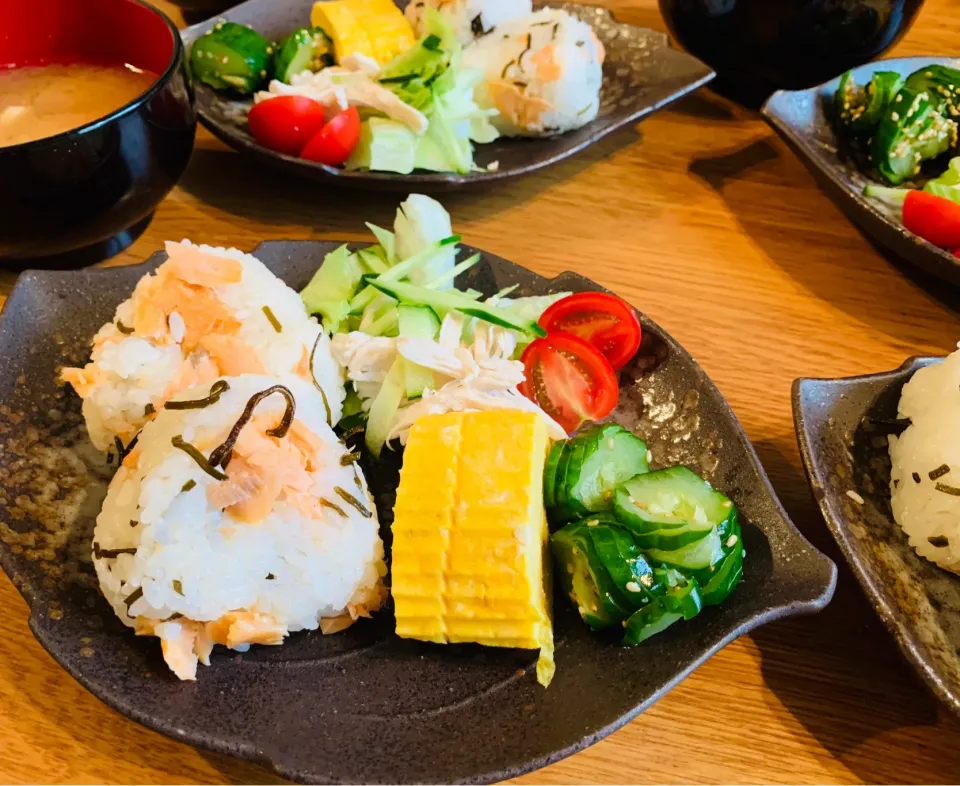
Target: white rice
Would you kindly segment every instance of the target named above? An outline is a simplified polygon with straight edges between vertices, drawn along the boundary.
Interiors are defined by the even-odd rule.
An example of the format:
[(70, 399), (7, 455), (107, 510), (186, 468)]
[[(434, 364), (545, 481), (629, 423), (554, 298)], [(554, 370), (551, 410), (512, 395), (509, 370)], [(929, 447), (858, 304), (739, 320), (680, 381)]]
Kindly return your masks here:
[(899, 436), (889, 437), (891, 463), (891, 500), (894, 516), (918, 554), (948, 570), (960, 574), (960, 498), (949, 490), (960, 489), (960, 352), (954, 352), (941, 363), (918, 370), (903, 388), (899, 405), (899, 418), (909, 418), (912, 424)]
[(405, 11), (405, 15), (419, 37), (426, 35), (425, 8), (433, 8), (445, 17), (447, 22), (454, 30), (460, 43), (466, 45), (482, 35), (495, 32), (496, 28), (506, 22), (524, 17), (532, 12), (532, 0), (411, 0)]
[[(121, 467), (112, 481), (93, 536), (99, 550), (136, 548), (136, 553), (93, 559), (103, 593), (123, 623), (131, 626), (181, 615), (186, 620), (207, 623), (239, 609), (273, 615), (286, 632), (317, 629), (319, 622), (357, 613), (354, 604), (373, 611), (382, 596), (382, 579), (386, 572), (375, 509), (358, 466), (340, 464), (347, 450), (328, 426), (323, 400), (312, 384), (291, 376), (276, 378), (247, 375), (226, 379), (231, 388), (216, 403), (203, 409), (163, 410), (143, 428), (138, 441), (136, 468)], [(323, 440), (309, 495), (332, 502), (343, 512), (325, 506), (321, 519), (304, 515), (281, 495), (266, 519), (246, 524), (208, 501), (207, 490), (221, 482), (207, 474), (190, 455), (172, 445), (171, 439), (179, 434), (189, 443), (205, 446), (204, 455), (226, 438), (251, 396), (279, 383), (294, 393), (297, 420)], [(287, 404), (283, 396), (275, 393), (258, 404), (255, 415), (275, 415), (278, 423)], [(165, 645), (181, 633), (183, 620), (155, 626)], [(336, 487), (346, 490), (374, 514), (369, 519), (339, 496)], [(180, 394), (174, 399), (196, 399), (208, 394), (207, 386)], [(189, 669), (167, 659), (181, 678), (193, 678)], [(125, 600), (142, 593), (127, 609)]]
[[(258, 358), (267, 374), (289, 374), (301, 362), (305, 348), (309, 353), (318, 341), (313, 370), (327, 397), (333, 424), (339, 420), (345, 395), (340, 370), (329, 351), (329, 341), (316, 321), (309, 317), (298, 294), (273, 274), (255, 257), (235, 249), (214, 248), (200, 244), (199, 249), (211, 255), (238, 260), (244, 267), (240, 283), (214, 287), (214, 293), (241, 324), (237, 337), (249, 346), (251, 354)], [(133, 325), (135, 307), (132, 296), (118, 307), (113, 321), (105, 325), (95, 337), (92, 364), (102, 373), (97, 384), (84, 399), (83, 411), (92, 441), (101, 450), (108, 449), (116, 435), (126, 444), (147, 421), (146, 405), (160, 406), (165, 398), (164, 394), (187, 358), (180, 345), (183, 335), (183, 320), (175, 311), (170, 314), (168, 322), (175, 344), (162, 345), (151, 339), (121, 333), (116, 324)], [(283, 328), (278, 333), (264, 311), (267, 306)]]
[[(492, 121), (505, 136), (538, 136), (558, 134), (582, 127), (596, 118), (599, 111), (604, 51), (590, 25), (559, 9), (543, 9), (521, 18), (499, 25), (494, 32), (479, 39), (464, 50), (463, 66), (483, 70), (485, 78), (476, 88), (475, 101), (483, 108), (496, 108), (500, 115)], [(555, 69), (544, 66), (550, 62), (556, 63)]]

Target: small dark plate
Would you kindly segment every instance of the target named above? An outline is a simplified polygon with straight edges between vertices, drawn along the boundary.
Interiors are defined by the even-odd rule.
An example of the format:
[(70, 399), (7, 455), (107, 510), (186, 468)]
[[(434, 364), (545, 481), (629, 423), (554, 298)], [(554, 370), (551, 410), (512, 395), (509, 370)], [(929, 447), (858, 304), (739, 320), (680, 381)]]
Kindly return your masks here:
[[(900, 220), (882, 205), (863, 196), (864, 187), (874, 181), (862, 173), (839, 153), (840, 147), (831, 121), (833, 100), (839, 81), (839, 77), (820, 86), (800, 91), (778, 91), (763, 105), (762, 112), (765, 118), (801, 159), (825, 190), (855, 225), (875, 242), (897, 256), (922, 269), (951, 283), (960, 285), (960, 261), (950, 253), (931, 244), (906, 229)], [(868, 83), (874, 71), (896, 71), (905, 77), (926, 65), (943, 64), (960, 67), (960, 61), (951, 58), (925, 56), (877, 61), (853, 70), (858, 84)]]
[[(251, 102), (228, 99), (201, 84), (197, 84), (197, 106), (201, 122), (230, 147), (291, 174), (348, 187), (409, 191), (412, 185), (433, 191), (455, 190), (527, 174), (564, 160), (606, 136), (645, 117), (709, 82), (715, 74), (706, 66), (689, 55), (670, 48), (665, 34), (615, 21), (608, 10), (566, 2), (550, 2), (549, 6), (563, 9), (591, 24), (606, 49), (599, 118), (581, 129), (563, 135), (541, 139), (501, 139), (487, 145), (475, 145), (475, 161), (482, 168), (499, 161), (498, 171), (463, 174), (416, 171), (408, 176), (382, 172), (351, 172), (306, 161), (271, 151), (257, 144), (246, 128), (246, 114)], [(251, 0), (223, 14), (222, 18), (252, 26), (274, 41), (309, 22), (313, 0)], [(218, 21), (213, 19), (181, 31), (187, 48)]]
[[(889, 490), (891, 465), (884, 428), (874, 421), (895, 420), (902, 387), (918, 369), (940, 360), (936, 358), (911, 358), (894, 372), (843, 379), (798, 379), (793, 386), (793, 405), (799, 444), (810, 485), (832, 533), (871, 602), (909, 660), (937, 696), (954, 712), (960, 712), (960, 578), (919, 557), (892, 516)], [(862, 506), (846, 494), (852, 490), (865, 500)]]
[[(85, 362), (91, 337), (144, 273), (164, 260), (161, 252), (141, 266), (72, 272), (28, 272), (20, 278), (0, 316), (0, 563), (30, 606), (30, 629), (57, 661), (94, 694), (126, 716), (179, 740), (268, 764), (286, 777), (305, 782), (485, 782), (505, 779), (555, 761), (599, 740), (640, 713), (726, 643), (772, 619), (820, 610), (833, 595), (836, 566), (807, 543), (788, 520), (737, 421), (722, 396), (689, 354), (649, 319), (642, 317), (646, 343), (621, 380), (621, 399), (614, 418), (648, 439), (656, 465), (683, 463), (700, 472), (731, 496), (742, 513), (746, 558), (744, 580), (727, 602), (635, 649), (620, 648), (615, 639), (593, 636), (562, 597), (555, 605), (557, 675), (549, 689), (540, 688), (533, 675), (536, 653), (469, 646), (438, 646), (395, 638), (389, 609), (337, 635), (295, 634), (280, 648), (260, 647), (244, 655), (219, 650), (194, 683), (179, 683), (163, 664), (157, 640), (136, 637), (119, 623), (99, 593), (90, 562), (91, 530), (111, 469), (88, 442), (77, 396), (54, 383), (59, 366)], [(490, 294), (516, 282), (524, 296), (560, 291), (601, 291), (601, 287), (571, 272), (549, 280), (490, 254), (457, 283)], [(292, 287), (304, 286), (333, 242), (268, 242), (256, 249), (257, 257)], [(398, 461), (365, 467), (388, 541)]]

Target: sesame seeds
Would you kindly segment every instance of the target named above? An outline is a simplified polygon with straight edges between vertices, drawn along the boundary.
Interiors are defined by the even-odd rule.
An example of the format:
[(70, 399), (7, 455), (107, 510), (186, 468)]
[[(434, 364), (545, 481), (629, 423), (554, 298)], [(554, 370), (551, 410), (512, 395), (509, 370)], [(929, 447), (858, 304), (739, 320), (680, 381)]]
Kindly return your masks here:
[(638, 593), (642, 591), (640, 585), (633, 581), (625, 583), (625, 588), (630, 592), (634, 593)]
[(855, 491), (851, 490), (846, 490), (846, 496), (855, 502), (859, 505), (863, 505), (865, 501), (863, 497)]
[(738, 541), (738, 535), (731, 535), (724, 544), (728, 548), (732, 548)]
[(652, 574), (647, 573), (640, 577), (640, 583), (644, 586), (649, 588), (653, 586), (654, 582)]
[(892, 114), (891, 112), (891, 119), (895, 122), (899, 121), (900, 117), (898, 113), (897, 112), (893, 112)]

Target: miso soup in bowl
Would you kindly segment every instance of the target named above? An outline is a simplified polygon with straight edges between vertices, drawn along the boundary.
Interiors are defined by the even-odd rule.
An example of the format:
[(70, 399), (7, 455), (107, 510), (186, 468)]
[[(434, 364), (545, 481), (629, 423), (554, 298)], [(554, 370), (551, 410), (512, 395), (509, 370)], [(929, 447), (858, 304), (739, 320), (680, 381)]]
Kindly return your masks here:
[(71, 64), (53, 63), (0, 69), (0, 147), (22, 144), (62, 134), (106, 117), (145, 93), (157, 79), (158, 75), (129, 64), (80, 62)]
[(120, 251), (146, 226), (156, 206), (175, 185), (190, 158), (196, 125), (193, 95), (187, 75), (183, 48), (175, 25), (159, 11), (138, 0), (3, 0), (3, 27), (0, 44), (0, 266), (70, 266), (98, 261)]

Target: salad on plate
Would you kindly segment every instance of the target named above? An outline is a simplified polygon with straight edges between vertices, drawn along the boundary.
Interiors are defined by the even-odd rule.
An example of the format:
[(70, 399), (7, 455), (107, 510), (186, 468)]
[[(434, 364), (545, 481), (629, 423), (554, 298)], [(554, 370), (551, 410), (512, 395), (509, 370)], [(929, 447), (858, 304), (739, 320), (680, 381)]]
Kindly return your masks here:
[(497, 170), (496, 162), (481, 171), (474, 162), (474, 145), (491, 143), (501, 136), (551, 136), (580, 128), (598, 117), (604, 49), (590, 25), (559, 9), (544, 8), (533, 12), (531, 0), (472, 0), (458, 3), (411, 2), (403, 13), (391, 0), (318, 0), (306, 25), (274, 43), (248, 26), (222, 20), (193, 43), (189, 58), (194, 79), (237, 100), (250, 133), (261, 146), (285, 155), (333, 167), (409, 174), (415, 170), (460, 173)]

